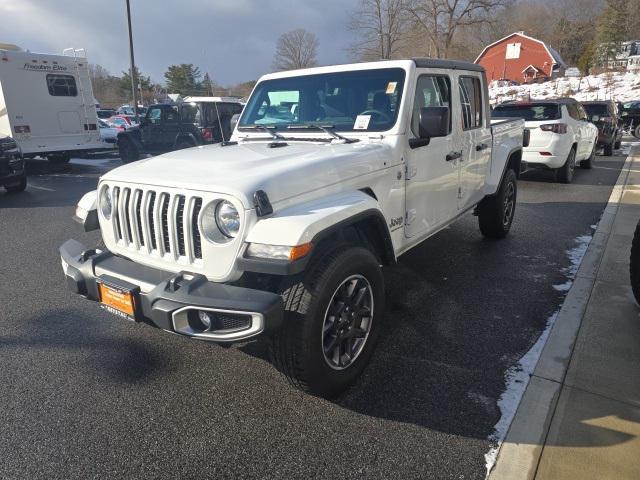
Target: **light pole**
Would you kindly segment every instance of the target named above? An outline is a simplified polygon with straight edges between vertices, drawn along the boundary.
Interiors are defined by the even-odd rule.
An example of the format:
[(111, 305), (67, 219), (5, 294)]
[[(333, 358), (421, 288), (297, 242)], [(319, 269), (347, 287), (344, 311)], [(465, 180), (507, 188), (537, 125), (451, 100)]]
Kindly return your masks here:
[(126, 0), (127, 15), (128, 27), (129, 38), (130, 60), (130, 67), (131, 87), (132, 91), (133, 103), (134, 115), (136, 119), (138, 118), (137, 95), (136, 88), (137, 82), (135, 66), (133, 44), (131, 23), (130, 4), (130, 0)]

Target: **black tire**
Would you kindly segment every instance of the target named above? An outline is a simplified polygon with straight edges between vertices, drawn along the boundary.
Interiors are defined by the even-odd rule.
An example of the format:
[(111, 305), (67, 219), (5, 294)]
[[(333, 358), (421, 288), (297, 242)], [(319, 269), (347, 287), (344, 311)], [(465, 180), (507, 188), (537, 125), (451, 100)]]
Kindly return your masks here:
[(616, 149), (617, 150), (621, 148), (621, 146), (622, 140), (618, 140), (615, 142), (614, 149)]
[(517, 199), (517, 178), (515, 173), (512, 169), (508, 169), (504, 177), (501, 185), (496, 195), (484, 198), (479, 205), (477, 210), (479, 222), (479, 227), (482, 234), (487, 238), (498, 239), (504, 238), (510, 230), (514, 217)]
[(18, 185), (5, 186), (7, 192), (12, 193), (16, 193), (21, 192), (25, 190), (27, 185), (27, 178), (23, 177)]
[(62, 153), (51, 154), (47, 155), (47, 161), (52, 164), (65, 164), (69, 162), (71, 157), (69, 152), (60, 152)]
[(572, 147), (566, 161), (564, 165), (556, 170), (556, 180), (561, 183), (565, 183), (568, 184), (572, 182), (574, 174), (575, 168), (575, 164), (576, 150)]
[(181, 140), (183, 141), (179, 141), (176, 145), (176, 150), (180, 150), (194, 147), (195, 145), (192, 141), (186, 140)]
[(639, 138), (640, 138), (640, 125), (639, 125), (635, 127), (632, 133), (634, 137)]
[(612, 156), (613, 154), (614, 146), (614, 142), (612, 139), (612, 142), (604, 146), (604, 155), (607, 156)]
[[(271, 357), (274, 364), (293, 386), (303, 391), (326, 398), (333, 398), (351, 385), (363, 371), (371, 356), (380, 331), (380, 326), (384, 313), (384, 281), (380, 265), (376, 258), (368, 249), (357, 246), (343, 245), (323, 254), (317, 260), (313, 260), (302, 281), (285, 290), (283, 294), (285, 305), (285, 318), (283, 327), (273, 336), (271, 344)], [(353, 288), (361, 292), (364, 287), (366, 297), (371, 299), (372, 316), (359, 318), (353, 314), (357, 310), (364, 312), (362, 298), (359, 308), (351, 300), (342, 302), (342, 307), (335, 307), (341, 303), (334, 297), (347, 294), (348, 289), (340, 287), (346, 282), (358, 281)], [(349, 342), (359, 343), (358, 352), (353, 351), (353, 360), (341, 370), (339, 363), (351, 358), (340, 353), (343, 346), (354, 348)], [(327, 357), (327, 349), (334, 353), (330, 345), (338, 345), (337, 365), (333, 363), (335, 359)], [(340, 315), (330, 315), (330, 308), (340, 308)], [(361, 335), (364, 330), (368, 332), (365, 336), (353, 336), (356, 331)], [(325, 346), (325, 340), (330, 344)]]
[(138, 150), (133, 141), (125, 137), (118, 138), (118, 144), (119, 154), (122, 162), (126, 164), (136, 161), (140, 158), (140, 154)]
[(632, 243), (630, 255), (630, 282), (635, 299), (640, 305), (640, 221), (636, 227)]
[(591, 154), (590, 155), (588, 159), (582, 161), (580, 165), (582, 169), (591, 169), (595, 160), (596, 152), (596, 143), (594, 143)]

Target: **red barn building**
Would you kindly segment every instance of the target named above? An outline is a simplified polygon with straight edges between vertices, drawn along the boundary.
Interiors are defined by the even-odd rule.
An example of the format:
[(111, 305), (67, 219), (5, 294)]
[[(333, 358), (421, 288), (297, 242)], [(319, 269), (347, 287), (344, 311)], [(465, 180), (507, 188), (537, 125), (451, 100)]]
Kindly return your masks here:
[(524, 83), (545, 80), (563, 74), (566, 65), (557, 51), (541, 41), (526, 35), (522, 32), (515, 32), (485, 47), (475, 62), (485, 68), (488, 80), (510, 80), (519, 83)]

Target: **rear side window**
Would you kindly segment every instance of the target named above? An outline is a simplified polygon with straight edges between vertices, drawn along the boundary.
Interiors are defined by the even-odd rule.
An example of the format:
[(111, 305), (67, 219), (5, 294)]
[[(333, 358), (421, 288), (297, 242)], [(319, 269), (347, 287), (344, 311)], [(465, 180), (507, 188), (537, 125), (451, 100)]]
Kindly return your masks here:
[(479, 79), (475, 77), (460, 77), (459, 82), (460, 99), (462, 110), (462, 118), (463, 130), (478, 128), (482, 126), (482, 106), (481, 87)]
[(77, 88), (75, 79), (72, 75), (54, 74), (47, 74), (46, 78), (49, 94), (52, 96), (70, 96), (74, 97), (77, 96)]
[(495, 117), (522, 118), (526, 121), (536, 121), (555, 120), (561, 118), (559, 104), (548, 104), (505, 105), (500, 105), (494, 108), (493, 115)]

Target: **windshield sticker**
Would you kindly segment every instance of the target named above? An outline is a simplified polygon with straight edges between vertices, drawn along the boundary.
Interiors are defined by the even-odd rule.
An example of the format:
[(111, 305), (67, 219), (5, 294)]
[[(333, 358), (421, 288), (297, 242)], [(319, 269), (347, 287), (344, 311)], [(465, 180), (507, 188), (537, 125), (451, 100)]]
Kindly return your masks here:
[(368, 129), (369, 124), (371, 117), (371, 115), (358, 115), (355, 120), (354, 126), (353, 129), (356, 130), (364, 130)]
[(385, 93), (388, 95), (394, 94), (396, 90), (398, 82), (389, 82), (387, 86), (386, 91)]

